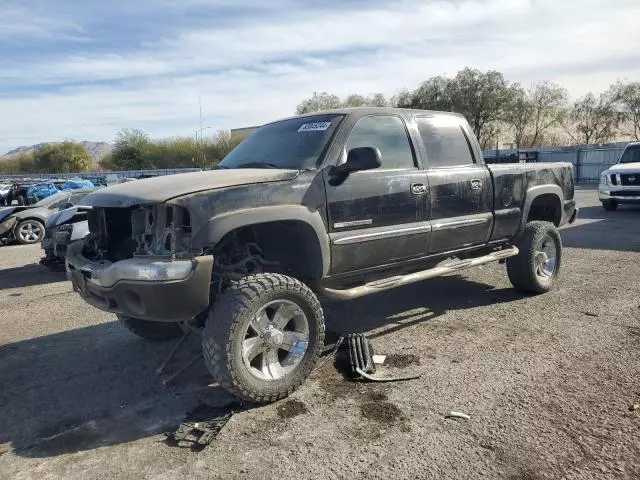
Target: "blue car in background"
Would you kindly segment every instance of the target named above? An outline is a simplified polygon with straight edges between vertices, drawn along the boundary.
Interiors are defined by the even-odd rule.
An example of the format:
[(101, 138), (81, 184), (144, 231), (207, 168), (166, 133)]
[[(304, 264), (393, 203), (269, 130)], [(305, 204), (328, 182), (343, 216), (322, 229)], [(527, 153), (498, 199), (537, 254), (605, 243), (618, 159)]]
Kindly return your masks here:
[(32, 185), (28, 187), (27, 192), (27, 200), (29, 204), (33, 204), (39, 202), (39, 201), (52, 195), (59, 192), (59, 191), (53, 183), (38, 183)]
[(69, 180), (63, 185), (61, 190), (64, 191), (77, 189), (92, 188), (95, 186), (92, 181), (88, 180), (77, 179), (75, 180)]
[(28, 187), (27, 192), (27, 200), (30, 205), (38, 202), (43, 199), (48, 197), (61, 191), (65, 191), (89, 188), (94, 188), (94, 184), (89, 180), (76, 179), (67, 181), (58, 188), (54, 183), (37, 183)]

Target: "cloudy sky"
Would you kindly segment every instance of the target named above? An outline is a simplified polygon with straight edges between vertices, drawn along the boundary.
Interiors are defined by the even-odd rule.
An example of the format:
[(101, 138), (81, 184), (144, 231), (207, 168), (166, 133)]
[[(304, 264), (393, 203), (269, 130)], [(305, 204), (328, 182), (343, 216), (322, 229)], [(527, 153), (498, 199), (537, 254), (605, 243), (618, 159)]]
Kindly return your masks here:
[(420, 81), (434, 75), (453, 75), (464, 66), (502, 71), (508, 79), (527, 86), (542, 79), (562, 83), (573, 97), (606, 89), (616, 79), (640, 80), (640, 0), (325, 0), (317, 2), (293, 0), (1, 0), (0, 27), (0, 153), (20, 145), (64, 139), (110, 141), (121, 127), (141, 128), (156, 138), (193, 134), (198, 126), (198, 97), (202, 100), (203, 125), (218, 128), (241, 127), (292, 114), (300, 100), (319, 90), (337, 94), (382, 92), (390, 96), (402, 87), (415, 88)]

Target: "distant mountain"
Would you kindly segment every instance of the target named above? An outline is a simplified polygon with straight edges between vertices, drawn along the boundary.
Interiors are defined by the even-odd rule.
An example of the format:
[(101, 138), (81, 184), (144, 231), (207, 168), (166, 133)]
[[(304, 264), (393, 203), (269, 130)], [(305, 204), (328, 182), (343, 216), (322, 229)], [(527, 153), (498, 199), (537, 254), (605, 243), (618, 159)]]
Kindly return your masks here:
[[(112, 151), (113, 147), (111, 144), (104, 142), (97, 142), (83, 141), (80, 142), (91, 156), (95, 164), (99, 163), (101, 159), (107, 155)], [(0, 155), (0, 161), (8, 159), (24, 153), (29, 153), (37, 151), (51, 144), (59, 143), (61, 142), (45, 142), (27, 146), (20, 146), (10, 151), (3, 155)]]

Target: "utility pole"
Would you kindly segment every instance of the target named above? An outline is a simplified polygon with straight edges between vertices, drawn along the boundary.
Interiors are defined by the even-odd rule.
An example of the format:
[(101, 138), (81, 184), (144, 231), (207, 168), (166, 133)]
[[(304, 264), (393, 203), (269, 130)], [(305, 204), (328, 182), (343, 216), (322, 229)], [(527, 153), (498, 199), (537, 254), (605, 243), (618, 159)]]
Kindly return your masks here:
[[(199, 96), (199, 119), (200, 143), (197, 142), (198, 149), (200, 153), (204, 153), (202, 151), (202, 111), (201, 96)], [(204, 160), (202, 166), (205, 167)]]

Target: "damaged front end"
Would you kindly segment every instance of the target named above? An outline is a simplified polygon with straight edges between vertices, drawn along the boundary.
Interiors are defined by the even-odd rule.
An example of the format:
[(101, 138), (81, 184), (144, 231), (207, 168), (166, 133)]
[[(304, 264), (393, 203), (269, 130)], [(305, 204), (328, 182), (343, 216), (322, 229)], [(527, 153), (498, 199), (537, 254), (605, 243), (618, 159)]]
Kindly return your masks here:
[(192, 245), (190, 214), (184, 207), (164, 203), (115, 208), (94, 207), (88, 214), (89, 233), (83, 242), (76, 242), (69, 247), (66, 262), (68, 275), (77, 291), (81, 293), (85, 300), (100, 309), (139, 319), (162, 321), (188, 321), (206, 309), (209, 303), (210, 283), (213, 258)]

